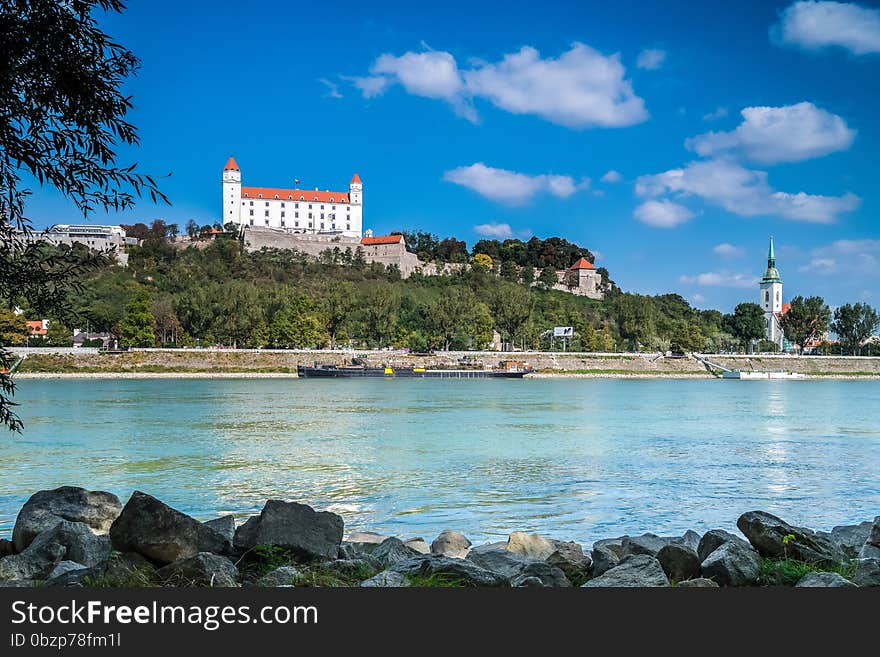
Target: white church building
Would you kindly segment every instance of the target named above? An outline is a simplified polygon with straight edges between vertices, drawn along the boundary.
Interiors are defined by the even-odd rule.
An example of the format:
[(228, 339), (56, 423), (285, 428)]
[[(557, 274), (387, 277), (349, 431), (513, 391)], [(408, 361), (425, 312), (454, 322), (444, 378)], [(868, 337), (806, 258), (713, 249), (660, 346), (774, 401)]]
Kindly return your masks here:
[(363, 185), (357, 173), (353, 175), (347, 191), (291, 189), (243, 186), (241, 171), (234, 158), (230, 157), (223, 170), (222, 183), (222, 224), (233, 223), (237, 225), (275, 229), (293, 234), (305, 234), (362, 238)]
[(765, 319), (765, 339), (776, 344), (780, 351), (785, 349), (786, 343), (780, 320), (790, 308), (790, 304), (783, 304), (783, 298), (782, 293), (783, 283), (776, 265), (773, 238), (771, 235), (770, 240), (767, 263), (767, 268), (762, 279), (759, 284), (760, 292), (760, 303)]

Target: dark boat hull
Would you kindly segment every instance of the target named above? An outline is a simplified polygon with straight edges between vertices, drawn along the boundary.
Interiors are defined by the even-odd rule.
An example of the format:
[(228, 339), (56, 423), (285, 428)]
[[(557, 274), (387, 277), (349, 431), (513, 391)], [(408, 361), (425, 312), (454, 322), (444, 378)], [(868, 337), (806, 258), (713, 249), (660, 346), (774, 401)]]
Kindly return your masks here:
[(297, 373), (299, 377), (308, 378), (439, 378), (472, 379), (495, 378), (520, 379), (529, 372), (525, 370), (434, 370), (418, 368), (376, 368), (321, 366), (316, 367), (308, 366), (298, 366)]

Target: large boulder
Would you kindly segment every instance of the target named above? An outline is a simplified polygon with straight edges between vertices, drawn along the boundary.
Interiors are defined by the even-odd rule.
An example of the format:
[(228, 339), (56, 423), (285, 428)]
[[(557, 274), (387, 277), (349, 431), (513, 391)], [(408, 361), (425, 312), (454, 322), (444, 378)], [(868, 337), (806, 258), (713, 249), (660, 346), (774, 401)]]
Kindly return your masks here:
[(527, 534), (523, 532), (515, 532), (509, 535), (506, 549), (511, 552), (530, 559), (539, 560), (546, 560), (556, 549), (555, 543), (537, 534)]
[(598, 577), (613, 568), (620, 564), (620, 559), (617, 553), (609, 546), (594, 546), (591, 552), (592, 570), (593, 577)]
[(676, 588), (718, 588), (718, 584), (710, 579), (701, 577), (675, 583)]
[(259, 587), (273, 587), (292, 586), (300, 578), (302, 574), (300, 570), (293, 566), (281, 566), (267, 573), (255, 581), (255, 585)]
[(753, 511), (742, 514), (737, 522), (737, 526), (759, 553), (765, 557), (786, 558), (822, 565), (836, 565), (846, 561), (847, 557), (842, 548), (832, 540), (809, 529), (793, 526), (774, 515), (760, 511)]
[(403, 544), (420, 554), (428, 554), (431, 552), (430, 547), (424, 539), (420, 537), (405, 540)]
[(222, 553), (226, 547), (226, 541), (220, 534), (189, 516), (140, 491), (134, 491), (119, 516), (110, 527), (110, 536), (114, 548), (120, 552), (134, 551), (161, 565), (167, 564), (194, 556), (201, 552)]
[(382, 567), (387, 568), (393, 564), (419, 555), (420, 553), (407, 546), (399, 539), (392, 537), (385, 540), (370, 553), (370, 557)]
[(716, 549), (726, 542), (731, 541), (740, 543), (744, 548), (750, 548), (751, 546), (746, 540), (722, 529), (714, 529), (705, 533), (698, 544), (697, 553), (701, 563)]
[(39, 580), (46, 579), (51, 573), (58, 563), (64, 559), (67, 549), (59, 543), (46, 541), (28, 546), (23, 552), (0, 559), (0, 582), (7, 582)]
[(876, 587), (880, 586), (880, 559), (862, 559), (857, 562), (857, 566), (851, 580), (855, 585), (862, 587)]
[(454, 530), (446, 529), (441, 532), (431, 544), (430, 548), (431, 554), (436, 555), (462, 559), (466, 556), (471, 545), (471, 541), (462, 534)]
[(410, 581), (406, 576), (398, 572), (391, 570), (385, 570), (368, 579), (361, 582), (359, 586), (370, 588), (389, 588), (410, 587)]
[(31, 546), (49, 543), (58, 543), (66, 548), (65, 559), (79, 563), (86, 567), (91, 567), (103, 562), (108, 558), (112, 550), (110, 538), (106, 535), (95, 535), (85, 523), (62, 520), (52, 528), (39, 534), (32, 542)]
[(601, 539), (594, 542), (592, 546), (593, 551), (594, 549), (603, 548), (609, 550), (616, 555), (620, 560), (626, 555), (624, 551), (623, 544), (625, 540), (630, 538), (629, 536), (625, 535), (620, 537), (615, 538)]
[(165, 584), (180, 587), (238, 587), (239, 573), (236, 567), (228, 558), (207, 552), (201, 552), (195, 555), (176, 561), (158, 570), (156, 574)]
[(545, 559), (546, 563), (557, 567), (564, 572), (568, 579), (574, 581), (582, 581), (586, 580), (592, 570), (592, 562), (591, 557), (583, 552), (583, 548), (579, 544), (572, 542), (557, 542), (555, 550)]
[(674, 540), (674, 543), (687, 547), (696, 552), (698, 548), (701, 538), (700, 534), (692, 530), (687, 530), (682, 536)]
[(293, 502), (286, 502), (278, 500), (269, 500), (259, 515), (250, 518), (236, 530), (234, 542), (235, 548), (242, 551), (251, 549), (259, 545), (275, 545), (285, 548), (305, 560), (319, 560), (335, 559), (338, 555), (343, 533), (343, 519), (337, 514), (330, 512), (317, 512), (310, 506)]
[(374, 544), (379, 545), (391, 537), (384, 535), (373, 532), (365, 532), (357, 531), (359, 532), (354, 532), (347, 537), (346, 541), (350, 543)]
[(805, 575), (797, 582), (796, 587), (840, 588), (856, 587), (856, 585), (839, 574), (832, 572), (813, 572)]
[(870, 533), (858, 553), (858, 557), (862, 559), (880, 559), (880, 516), (877, 516), (872, 525)]
[(111, 493), (100, 491), (90, 491), (77, 487), (66, 486), (55, 489), (39, 491), (30, 497), (20, 510), (14, 526), (12, 540), (16, 552), (21, 552), (30, 544), (37, 535), (53, 527), (63, 520), (84, 523), (97, 533), (106, 533), (122, 509), (119, 499)]
[(85, 570), (86, 566), (77, 562), (68, 560), (63, 560), (59, 562), (47, 576), (47, 581), (52, 581), (53, 579), (61, 577), (75, 571)]
[(466, 560), (470, 561), (487, 570), (491, 571), (508, 579), (515, 577), (520, 574), (524, 567), (536, 561), (504, 549), (494, 549), (492, 550), (473, 550), (467, 555)]
[(631, 555), (626, 557), (616, 566), (610, 569), (603, 574), (585, 583), (583, 587), (593, 588), (600, 587), (660, 587), (669, 586), (670, 582), (657, 559), (649, 555)]
[(699, 577), (701, 572), (701, 562), (695, 550), (685, 545), (674, 543), (669, 543), (661, 548), (656, 554), (656, 558), (670, 580), (679, 582)]
[(760, 555), (750, 547), (747, 547), (736, 541), (729, 541), (724, 543), (711, 553), (701, 564), (701, 569), (703, 576), (712, 579), (721, 586), (744, 586), (754, 584), (760, 575), (761, 561)]
[(518, 578), (521, 580), (525, 578), (534, 578), (541, 582), (541, 586), (558, 588), (565, 587), (571, 587), (572, 585), (564, 572), (559, 568), (548, 563), (537, 561), (528, 564), (524, 566), (516, 577), (510, 580), (511, 586), (517, 586), (514, 581)]
[(622, 544), (623, 556), (634, 555), (641, 555), (656, 556), (660, 549), (672, 541), (673, 539), (661, 537), (651, 533), (647, 533), (639, 536), (628, 536), (623, 539)]
[(6, 539), (0, 539), (0, 558), (14, 554), (15, 552), (12, 542)]
[(423, 555), (395, 564), (390, 569), (412, 579), (418, 577), (428, 579), (438, 586), (448, 585), (472, 587), (499, 587), (508, 585), (508, 581), (505, 577), (483, 568), (472, 562), (461, 558), (453, 558), (440, 555)]
[(831, 539), (839, 545), (847, 556), (851, 558), (856, 558), (864, 545), (868, 540), (871, 534), (873, 523), (868, 521), (855, 525), (834, 526), (829, 534)]
[(71, 569), (59, 574), (53, 573), (50, 579), (46, 580), (46, 587), (84, 587), (93, 585), (97, 582), (106, 586), (125, 587), (150, 585), (154, 583), (155, 567), (144, 557), (134, 552), (124, 553), (112, 552), (107, 560), (89, 568)]
[(207, 521), (202, 524), (216, 532), (222, 537), (225, 543), (225, 552), (231, 551), (236, 526), (234, 515), (225, 515), (218, 518)]

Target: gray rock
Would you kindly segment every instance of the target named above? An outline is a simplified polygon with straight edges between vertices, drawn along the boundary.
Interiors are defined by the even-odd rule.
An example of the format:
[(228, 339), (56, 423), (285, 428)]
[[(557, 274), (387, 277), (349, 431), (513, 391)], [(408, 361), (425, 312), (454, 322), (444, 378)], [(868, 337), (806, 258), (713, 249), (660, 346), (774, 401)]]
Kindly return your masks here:
[(692, 530), (687, 530), (681, 537), (674, 540), (673, 542), (677, 544), (682, 545), (689, 548), (695, 552), (698, 550), (698, 547), (702, 537), (696, 532)]
[(518, 588), (540, 588), (545, 587), (545, 584), (537, 577), (526, 575), (521, 575), (512, 579), (510, 583), (511, 587)]
[(45, 582), (47, 587), (83, 587), (93, 585), (97, 582), (112, 586), (124, 586), (141, 585), (145, 583), (152, 583), (156, 568), (142, 556), (134, 552), (126, 553), (113, 552), (106, 561), (89, 568), (76, 569), (56, 575)]
[(818, 587), (822, 588), (857, 587), (854, 583), (846, 579), (838, 573), (830, 572), (813, 572), (807, 574), (797, 582), (796, 587)]
[(259, 515), (250, 518), (236, 530), (234, 544), (236, 549), (247, 550), (259, 545), (277, 545), (287, 549), (304, 559), (334, 559), (338, 554), (343, 532), (343, 520), (339, 515), (329, 512), (316, 512), (312, 507), (302, 504), (269, 499)]
[(872, 530), (873, 523), (868, 521), (855, 525), (851, 525), (837, 526), (833, 527), (829, 535), (831, 539), (839, 545), (847, 556), (851, 558), (856, 558), (860, 550), (868, 540)]
[(255, 583), (256, 586), (263, 587), (274, 587), (287, 586), (291, 585), (301, 576), (301, 572), (296, 568), (292, 566), (281, 566), (260, 577)]
[(619, 565), (620, 559), (616, 552), (612, 551), (611, 547), (600, 546), (594, 547), (591, 552), (592, 568), (592, 573), (594, 577), (600, 576), (609, 570)]
[(557, 542), (556, 549), (545, 561), (549, 564), (560, 568), (569, 580), (576, 581), (582, 581), (586, 580), (592, 571), (592, 561), (589, 555), (584, 554), (582, 547), (578, 544), (573, 542)]
[(751, 545), (744, 539), (731, 533), (721, 529), (714, 529), (707, 532), (703, 536), (698, 544), (697, 553), (701, 562), (705, 560), (712, 552), (723, 544), (729, 541), (739, 542), (744, 548), (751, 548)]
[(157, 575), (164, 583), (179, 587), (197, 587), (201, 586), (220, 587), (238, 587), (239, 573), (235, 565), (225, 557), (207, 552), (201, 552), (195, 555), (176, 561), (158, 570)]
[(502, 576), (508, 579), (511, 579), (519, 575), (525, 566), (535, 562), (521, 555), (502, 549), (494, 549), (490, 550), (473, 550), (467, 555), (466, 560), (473, 562), (480, 567)]
[(851, 579), (854, 584), (861, 587), (876, 587), (880, 586), (880, 559), (863, 559), (858, 561), (856, 569)]
[(511, 552), (528, 558), (542, 561), (548, 558), (556, 549), (556, 545), (551, 541), (537, 534), (526, 534), (523, 532), (515, 532), (510, 534), (507, 543), (506, 549)]
[(684, 581), (699, 577), (701, 572), (701, 562), (695, 550), (685, 545), (670, 543), (661, 548), (657, 553), (656, 557), (669, 579), (676, 582)]
[(65, 559), (79, 563), (86, 567), (91, 567), (103, 562), (108, 558), (112, 550), (110, 538), (106, 535), (96, 535), (85, 523), (62, 520), (54, 527), (41, 533), (32, 541), (31, 545), (50, 543), (58, 543), (66, 548)]
[(873, 522), (872, 530), (867, 542), (880, 548), (880, 516), (876, 516)]
[(546, 587), (550, 587), (559, 588), (572, 586), (565, 573), (559, 568), (545, 562), (538, 561), (527, 564), (521, 570), (518, 576), (511, 580), (511, 586), (514, 586), (513, 580), (520, 578), (536, 578)]
[(7, 556), (11, 556), (15, 552), (12, 542), (6, 539), (0, 539), (0, 558)]
[(506, 551), (507, 547), (507, 540), (503, 541), (497, 541), (493, 542), (485, 543), (481, 545), (471, 547), (468, 553), (477, 552), (477, 553), (481, 552), (502, 550)]
[(417, 577), (432, 577), (459, 585), (474, 587), (499, 587), (508, 585), (508, 580), (502, 576), (485, 569), (466, 559), (448, 557), (440, 555), (423, 555), (412, 559), (394, 564), (391, 569), (410, 578)]
[(718, 588), (718, 584), (710, 579), (700, 577), (676, 583), (676, 588)]
[(96, 569), (102, 576), (116, 580), (126, 580), (138, 575), (146, 579), (151, 578), (155, 572), (155, 568), (152, 563), (142, 555), (135, 552), (113, 552), (105, 563), (99, 565)]
[(0, 559), (0, 581), (33, 580), (42, 580), (48, 577), (57, 564), (66, 556), (66, 547), (54, 542), (42, 542), (35, 545), (29, 545), (23, 552)]
[(385, 570), (370, 578), (360, 583), (360, 587), (377, 588), (397, 588), (410, 586), (410, 580), (404, 575), (398, 572), (391, 570)]
[(623, 543), (630, 536), (625, 535), (617, 538), (602, 539), (594, 542), (592, 547), (594, 550), (598, 548), (604, 548), (609, 550), (616, 555), (620, 559), (627, 555), (624, 553)]
[(650, 533), (647, 533), (639, 536), (628, 536), (624, 538), (622, 542), (623, 556), (634, 555), (641, 555), (656, 556), (660, 549), (675, 539), (661, 537)]
[(858, 554), (858, 559), (880, 559), (880, 548), (870, 543), (865, 543), (861, 548)]
[(225, 543), (224, 553), (231, 551), (235, 530), (235, 519), (233, 515), (226, 515), (218, 518), (206, 521), (202, 524), (216, 532), (224, 539)]
[(842, 548), (829, 538), (820, 535), (809, 529), (792, 526), (774, 515), (760, 511), (752, 511), (741, 515), (737, 522), (737, 526), (759, 553), (766, 557), (794, 559), (812, 564), (827, 565), (837, 565), (845, 562), (847, 557)]
[(612, 587), (662, 587), (671, 585), (658, 560), (650, 555), (631, 555), (626, 557), (616, 566), (610, 569), (603, 574), (585, 583), (583, 587), (589, 588)]
[(407, 546), (399, 539), (392, 537), (385, 540), (372, 551), (370, 555), (374, 561), (378, 563), (383, 568), (387, 568), (396, 562), (405, 560), (419, 555), (420, 553)]
[(721, 586), (745, 586), (755, 583), (759, 577), (761, 564), (760, 555), (752, 548), (743, 546), (741, 542), (733, 541), (727, 541), (717, 548), (702, 562), (701, 569), (703, 576), (712, 579)]
[(48, 575), (46, 579), (50, 581), (53, 579), (74, 571), (85, 570), (87, 567), (80, 563), (73, 561), (63, 560), (58, 563)]
[(192, 557), (201, 552), (222, 553), (226, 546), (225, 540), (220, 534), (189, 516), (174, 509), (155, 498), (136, 490), (129, 499), (119, 516), (110, 527), (110, 535), (114, 549), (122, 552), (135, 551), (161, 566)]
[(38, 534), (53, 527), (63, 520), (85, 523), (96, 532), (106, 533), (122, 509), (119, 499), (111, 493), (100, 491), (90, 491), (77, 487), (64, 486), (56, 489), (39, 491), (30, 497), (19, 512), (13, 531), (12, 541), (16, 552), (22, 552)]
[(430, 547), (424, 539), (420, 537), (405, 540), (403, 544), (420, 554), (430, 554)]
[(431, 554), (462, 559), (467, 555), (471, 542), (462, 534), (453, 530), (446, 529), (440, 533), (436, 539), (431, 544)]
[(373, 532), (353, 532), (346, 540), (350, 543), (362, 543), (379, 545), (385, 541), (390, 536), (383, 535)]

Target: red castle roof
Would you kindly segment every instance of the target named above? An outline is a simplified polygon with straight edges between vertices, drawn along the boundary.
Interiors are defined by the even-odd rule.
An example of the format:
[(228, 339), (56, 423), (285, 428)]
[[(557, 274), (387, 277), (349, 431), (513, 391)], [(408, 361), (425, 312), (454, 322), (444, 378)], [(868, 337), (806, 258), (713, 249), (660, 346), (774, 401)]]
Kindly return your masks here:
[(588, 269), (590, 270), (595, 269), (594, 265), (585, 258), (581, 257), (578, 261), (573, 264), (570, 268), (572, 270)]
[(403, 242), (403, 235), (390, 235), (388, 236), (364, 237), (361, 241), (361, 245), (382, 245), (399, 244)]
[(314, 191), (298, 189), (288, 189), (253, 187), (241, 187), (241, 198), (254, 199), (334, 203), (349, 203), (349, 196), (346, 192), (323, 191)]
[(230, 170), (241, 171), (235, 160), (231, 155), (224, 168), (224, 171)]
[(350, 182), (350, 184), (362, 184), (359, 175), (355, 173), (352, 178)]

